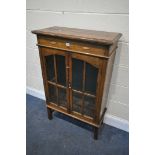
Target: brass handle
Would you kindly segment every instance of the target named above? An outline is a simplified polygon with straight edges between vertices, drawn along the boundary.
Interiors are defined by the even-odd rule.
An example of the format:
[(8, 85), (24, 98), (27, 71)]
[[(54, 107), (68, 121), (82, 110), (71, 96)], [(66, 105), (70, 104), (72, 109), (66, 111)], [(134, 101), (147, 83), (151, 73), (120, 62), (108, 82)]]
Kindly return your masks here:
[(83, 49), (87, 50), (91, 49), (88, 47), (83, 47)]
[(57, 43), (53, 41), (50, 41), (50, 43), (54, 45), (55, 44)]
[(65, 43), (67, 47), (70, 47), (70, 43), (67, 42)]

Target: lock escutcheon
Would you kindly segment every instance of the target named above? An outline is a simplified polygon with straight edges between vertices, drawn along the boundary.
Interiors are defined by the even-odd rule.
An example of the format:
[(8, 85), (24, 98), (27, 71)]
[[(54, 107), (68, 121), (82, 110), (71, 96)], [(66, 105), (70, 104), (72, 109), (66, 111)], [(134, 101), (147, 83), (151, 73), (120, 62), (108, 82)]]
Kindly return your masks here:
[(71, 88), (71, 83), (69, 81), (68, 87)]

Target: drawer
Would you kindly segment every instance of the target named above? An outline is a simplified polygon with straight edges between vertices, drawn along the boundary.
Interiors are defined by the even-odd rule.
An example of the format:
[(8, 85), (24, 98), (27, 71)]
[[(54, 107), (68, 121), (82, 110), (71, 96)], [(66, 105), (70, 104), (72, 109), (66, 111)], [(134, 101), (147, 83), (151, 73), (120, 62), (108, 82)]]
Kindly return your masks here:
[(96, 45), (88, 43), (86, 43), (75, 41), (64, 39), (58, 39), (50, 37), (49, 38), (45, 37), (38, 37), (38, 44), (40, 45), (49, 47), (54, 48), (76, 52), (85, 54), (97, 56), (101, 57), (105, 56), (106, 50), (107, 49), (103, 46)]

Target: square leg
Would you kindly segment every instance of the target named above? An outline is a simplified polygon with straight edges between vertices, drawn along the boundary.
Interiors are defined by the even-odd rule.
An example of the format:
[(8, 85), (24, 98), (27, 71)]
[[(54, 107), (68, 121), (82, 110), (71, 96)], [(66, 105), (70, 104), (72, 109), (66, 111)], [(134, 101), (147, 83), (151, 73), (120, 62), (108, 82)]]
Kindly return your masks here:
[(52, 109), (47, 107), (48, 119), (51, 120), (52, 120), (53, 116), (53, 110)]
[(99, 128), (95, 127), (94, 128), (94, 139), (97, 140), (98, 138), (98, 132)]

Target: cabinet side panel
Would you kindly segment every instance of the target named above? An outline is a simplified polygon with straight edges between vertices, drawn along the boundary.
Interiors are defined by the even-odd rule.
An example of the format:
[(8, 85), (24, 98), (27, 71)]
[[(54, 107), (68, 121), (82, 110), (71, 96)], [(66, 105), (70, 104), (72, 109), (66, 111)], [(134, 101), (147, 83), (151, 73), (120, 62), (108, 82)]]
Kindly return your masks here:
[(112, 73), (114, 60), (116, 52), (117, 51), (113, 52), (113, 53), (108, 61), (107, 69), (106, 72), (106, 76), (105, 81), (103, 94), (102, 98), (101, 107), (100, 115), (100, 119), (102, 119), (104, 110), (105, 106), (106, 107), (108, 96), (110, 84)]
[(46, 77), (47, 77), (45, 70), (45, 63), (43, 59), (42, 53), (43, 51), (42, 52), (43, 49), (39, 47), (38, 47), (40, 58), (40, 62), (41, 66), (42, 74), (43, 81), (45, 94), (46, 100), (47, 103), (49, 95), (48, 88), (48, 86), (46, 81), (47, 81)]
[(104, 87), (106, 75), (106, 72), (108, 63), (108, 59), (103, 59), (105, 58), (99, 60), (101, 60), (101, 63), (99, 71), (98, 79), (97, 83), (97, 87), (98, 87), (97, 91), (96, 95), (97, 93), (96, 104), (96, 112), (97, 118), (96, 120), (99, 125), (100, 123), (100, 118), (101, 104), (102, 98)]

